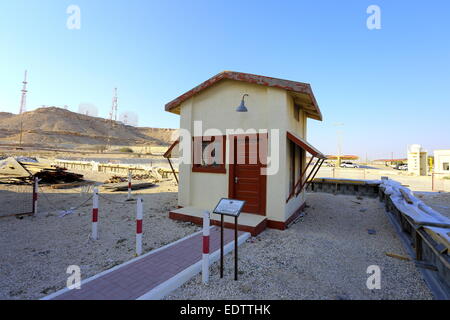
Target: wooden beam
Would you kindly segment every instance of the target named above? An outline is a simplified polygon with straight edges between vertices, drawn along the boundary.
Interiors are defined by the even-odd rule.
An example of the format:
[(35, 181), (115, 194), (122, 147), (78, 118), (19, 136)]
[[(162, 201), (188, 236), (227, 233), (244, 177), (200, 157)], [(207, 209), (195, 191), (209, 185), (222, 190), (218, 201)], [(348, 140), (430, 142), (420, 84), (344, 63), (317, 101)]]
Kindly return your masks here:
[(167, 158), (167, 159), (172, 170), (172, 172), (174, 176), (177, 183), (178, 186), (179, 184), (178, 178), (172, 164), (170, 160), (170, 157)]
[(302, 180), (306, 172), (314, 157), (315, 156), (312, 156), (305, 169), (302, 173), (288, 197), (286, 201), (286, 203), (294, 196), (295, 192), (296, 189)]
[[(314, 179), (316, 175), (320, 169), (320, 168), (325, 160), (326, 159), (322, 159), (322, 161), (319, 166), (318, 166), (316, 171), (313, 175), (311, 179), (307, 180), (305, 183), (304, 189), (306, 190), (309, 185)], [(297, 195), (302, 191), (303, 187), (304, 186), (302, 186), (299, 191), (298, 191), (296, 195)], [(319, 159), (317, 163), (319, 163), (320, 160)]]

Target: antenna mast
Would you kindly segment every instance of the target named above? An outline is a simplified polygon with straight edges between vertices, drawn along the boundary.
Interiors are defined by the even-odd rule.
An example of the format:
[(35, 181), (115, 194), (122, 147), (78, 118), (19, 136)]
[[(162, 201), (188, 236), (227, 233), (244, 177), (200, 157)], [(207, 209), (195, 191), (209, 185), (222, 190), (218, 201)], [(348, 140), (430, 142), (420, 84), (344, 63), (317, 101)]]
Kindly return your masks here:
[(20, 109), (19, 114), (21, 114), (26, 111), (26, 97), (27, 91), (26, 87), (27, 83), (27, 70), (25, 70), (23, 85), (23, 87), (21, 91), (22, 92), (21, 99)]
[(117, 121), (118, 102), (117, 92), (117, 88), (114, 88), (114, 93), (112, 101), (112, 106), (110, 114), (110, 120), (113, 121)]
[(23, 126), (23, 114), (26, 110), (26, 99), (27, 91), (26, 86), (28, 82), (27, 81), (27, 70), (25, 70), (24, 76), (23, 87), (21, 91), (22, 92), (21, 99), (19, 114), (21, 116), (20, 129), (20, 135), (19, 146), (22, 146)]
[(113, 130), (114, 124), (117, 120), (118, 99), (117, 94), (117, 88), (114, 88), (114, 92), (112, 101), (112, 105), (110, 113), (110, 126), (108, 134), (108, 148), (110, 147), (111, 143), (110, 144), (111, 138), (111, 131)]

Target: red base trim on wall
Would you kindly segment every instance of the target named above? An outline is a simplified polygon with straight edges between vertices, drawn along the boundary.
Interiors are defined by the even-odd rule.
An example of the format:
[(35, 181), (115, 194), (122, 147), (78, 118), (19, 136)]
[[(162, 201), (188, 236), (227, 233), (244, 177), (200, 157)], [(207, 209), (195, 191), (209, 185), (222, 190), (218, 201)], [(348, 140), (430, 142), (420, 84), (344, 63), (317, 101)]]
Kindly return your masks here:
[[(238, 230), (251, 233), (252, 236), (255, 236), (259, 234), (267, 228), (269, 228), (281, 230), (285, 230), (300, 214), (306, 206), (306, 202), (304, 202), (288, 219), (286, 222), (275, 221), (266, 219), (254, 227), (243, 225), (238, 224)], [(170, 211), (169, 214), (169, 218), (175, 220), (194, 223), (198, 225), (202, 225), (203, 219), (199, 217), (192, 216), (174, 212)], [(223, 227), (233, 229), (234, 227), (234, 223), (225, 222)], [(220, 226), (220, 221), (211, 219), (211, 225), (215, 225)]]
[(267, 220), (267, 227), (269, 228), (281, 230), (286, 230), (290, 223), (291, 223), (297, 218), (298, 218), (301, 213), (304, 209), (306, 205), (306, 202), (304, 202), (285, 222), (271, 220)]
[[(169, 218), (180, 221), (189, 222), (199, 225), (203, 225), (203, 219), (199, 217), (196, 217), (182, 214), (173, 212), (169, 212)], [(251, 233), (252, 236), (255, 236), (261, 233), (267, 226), (267, 221), (266, 219), (254, 227), (243, 225), (238, 224), (238, 230)], [(227, 228), (234, 229), (234, 223), (224, 222), (224, 227)], [(215, 225), (220, 226), (220, 221), (211, 219), (210, 221), (211, 225)]]

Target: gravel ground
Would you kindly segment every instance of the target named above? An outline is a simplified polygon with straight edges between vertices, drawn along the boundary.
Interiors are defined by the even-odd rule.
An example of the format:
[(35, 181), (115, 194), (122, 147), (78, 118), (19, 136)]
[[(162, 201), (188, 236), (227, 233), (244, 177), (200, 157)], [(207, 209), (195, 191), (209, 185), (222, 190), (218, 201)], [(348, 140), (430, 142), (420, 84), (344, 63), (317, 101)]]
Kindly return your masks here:
[[(217, 262), (212, 266), (210, 282), (207, 286), (201, 285), (201, 275), (196, 276), (165, 299), (235, 299), (239, 300), (252, 299), (432, 299), (432, 295), (412, 262), (403, 261), (386, 256), (385, 252), (407, 256), (401, 242), (385, 214), (382, 204), (375, 199), (361, 198), (350, 196), (314, 193), (308, 195), (308, 206), (305, 216), (285, 231), (267, 230), (258, 236), (250, 239), (240, 248), (239, 257), (240, 281), (233, 281), (233, 255), (226, 255), (224, 279), (219, 279)], [(369, 265), (378, 265), (381, 269), (381, 290), (369, 290), (365, 284), (369, 275), (366, 272)], [(370, 235), (367, 229), (374, 229), (377, 234)]]
[[(77, 205), (88, 199), (90, 195), (80, 194), (78, 189), (68, 190), (60, 190), (44, 189), (48, 194), (39, 198), (39, 215), (35, 217), (26, 217), (19, 219), (13, 217), (0, 219), (0, 299), (38, 299), (64, 287), (68, 276), (66, 272), (68, 265), (79, 265), (84, 279), (133, 258), (135, 250), (135, 202), (124, 202), (127, 192), (103, 194), (108, 200), (100, 197), (99, 224), (99, 241), (89, 240), (91, 225), (91, 212), (92, 200), (88, 200), (86, 204), (70, 214), (60, 217), (61, 209), (68, 209)], [(177, 222), (168, 218), (168, 211), (176, 206), (177, 188), (171, 181), (164, 181), (156, 187), (140, 191), (144, 201), (143, 242), (143, 251), (146, 252), (164, 245), (199, 230), (200, 228), (189, 223)], [(98, 181), (104, 180), (105, 176), (97, 175)], [(120, 205), (111, 201), (121, 201)]]

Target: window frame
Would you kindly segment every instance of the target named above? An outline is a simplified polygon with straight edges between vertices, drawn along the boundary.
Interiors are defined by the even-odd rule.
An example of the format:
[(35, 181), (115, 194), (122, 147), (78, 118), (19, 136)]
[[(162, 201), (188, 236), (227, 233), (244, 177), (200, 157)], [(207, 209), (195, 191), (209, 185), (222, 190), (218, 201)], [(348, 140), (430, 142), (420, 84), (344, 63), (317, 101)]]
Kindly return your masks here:
[[(295, 187), (296, 182), (302, 175), (305, 168), (303, 168), (303, 163), (304, 149), (303, 149), (291, 141), (290, 140), (289, 149), (290, 158), (289, 175), (289, 195)], [(298, 155), (298, 160), (297, 158)]]
[(291, 193), (295, 186), (295, 180), (296, 182), (295, 175), (296, 168), (295, 161), (295, 157), (296, 153), (295, 150), (296, 145), (291, 141), (289, 141), (290, 143), (290, 166), (289, 171), (290, 169), (289, 176), (289, 194)]
[(448, 162), (443, 162), (443, 171), (450, 171), (450, 163)]
[[(226, 174), (226, 166), (225, 162), (226, 156), (226, 135), (221, 136), (201, 136), (193, 137), (192, 152), (192, 172), (209, 173)], [(222, 139), (222, 163), (217, 165), (204, 165), (196, 163), (196, 143), (200, 143), (207, 142), (214, 143), (218, 137)], [(203, 153), (203, 146), (202, 151)]]

